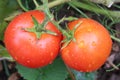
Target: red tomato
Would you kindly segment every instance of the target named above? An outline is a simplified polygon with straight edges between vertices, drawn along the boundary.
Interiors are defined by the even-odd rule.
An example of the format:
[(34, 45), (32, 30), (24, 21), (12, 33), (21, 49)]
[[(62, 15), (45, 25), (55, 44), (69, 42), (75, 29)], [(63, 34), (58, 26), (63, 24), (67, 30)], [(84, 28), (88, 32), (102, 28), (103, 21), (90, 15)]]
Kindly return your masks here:
[(29, 32), (22, 29), (27, 28), (31, 28), (35, 25), (34, 24), (33, 20), (31, 16), (34, 16), (40, 25), (41, 24), (42, 24), (45, 18), (45, 14), (43, 12), (35, 10), (27, 12), (26, 12), (19, 15), (12, 20), (8, 26), (5, 32), (4, 41), (6, 47), (9, 52), (14, 59), (20, 64), (30, 68), (37, 68), (42, 67), (52, 62), (56, 57), (58, 53), (60, 46), (61, 39), (62, 37), (60, 31), (56, 28), (57, 27), (50, 22), (45, 26), (46, 29), (56, 33), (59, 35), (55, 36), (50, 34), (45, 33), (41, 35), (40, 39), (37, 39), (35, 33)]
[(76, 42), (72, 41), (64, 48), (61, 50), (61, 54), (63, 61), (64, 59), (65, 64), (74, 69), (82, 72), (89, 72), (94, 71), (100, 68), (104, 63), (109, 55), (111, 51), (112, 43), (112, 41), (108, 32), (102, 25), (95, 21), (91, 19), (83, 18), (76, 20), (69, 23), (68, 26), (71, 29), (69, 30), (73, 30), (73, 29), (78, 23), (82, 22), (75, 31), (74, 36), (76, 40)]

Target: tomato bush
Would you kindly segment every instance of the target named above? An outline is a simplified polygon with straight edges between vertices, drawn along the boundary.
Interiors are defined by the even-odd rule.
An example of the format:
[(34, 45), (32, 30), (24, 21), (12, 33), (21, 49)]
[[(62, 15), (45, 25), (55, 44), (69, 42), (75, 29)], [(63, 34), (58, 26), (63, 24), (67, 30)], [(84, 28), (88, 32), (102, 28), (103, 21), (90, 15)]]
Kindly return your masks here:
[(6, 47), (8, 51), (15, 60), (19, 63), (27, 67), (33, 68), (37, 68), (42, 67), (48, 64), (52, 63), (52, 62), (56, 57), (59, 52), (60, 44), (62, 36), (59, 30), (50, 22), (47, 23), (47, 25), (45, 25), (45, 29), (52, 31), (56, 33), (57, 33), (57, 36), (45, 33), (43, 33), (39, 39), (37, 38), (35, 33), (34, 32), (30, 32), (23, 29), (29, 28), (33, 28), (35, 25), (33, 21), (32, 16), (38, 21), (38, 23), (42, 25), (43, 22), (45, 18), (45, 14), (43, 12), (36, 10), (34, 10), (32, 11), (25, 12), (19, 15), (12, 20), (8, 26), (5, 32), (4, 42)]
[[(0, 3), (0, 60), (2, 60), (0, 63), (0, 67), (3, 67), (2, 71), (0, 70), (0, 74), (5, 73), (5, 79), (10, 80), (9, 78), (15, 73), (19, 74), (19, 80), (21, 77), (27, 80), (62, 80), (100, 80), (98, 79), (104, 80), (101, 78), (99, 78), (101, 75), (99, 75), (102, 71), (102, 77), (106, 75), (106, 71), (112, 71), (115, 70), (115, 73), (119, 68), (119, 62), (116, 56), (119, 58), (119, 54), (114, 54), (119, 52), (119, 44), (115, 41), (120, 42), (119, 35), (119, 26), (118, 28), (120, 20), (119, 11), (112, 11), (113, 9), (118, 10), (120, 9), (119, 4), (109, 2), (111, 4), (105, 3), (99, 2), (104, 5), (99, 5), (97, 0), (44, 0), (1, 0)], [(112, 43), (111, 37), (113, 40), (113, 44), (112, 53), (111, 51)], [(0, 75), (0, 79), (4, 76)], [(112, 4), (116, 4), (113, 7)], [(110, 8), (106, 8), (107, 5)], [(111, 57), (108, 58), (109, 54)], [(110, 79), (104, 79), (107, 80), (112, 80)]]
[(110, 37), (110, 35), (106, 29), (99, 23), (91, 19), (84, 18), (80, 18), (80, 19), (73, 21), (69, 23), (68, 24), (69, 29), (72, 30), (73, 30), (76, 25), (81, 22), (81, 23), (75, 31), (74, 34), (74, 39), (75, 37), (76, 41), (71, 41), (66, 47), (61, 50), (61, 55), (65, 63), (66, 64), (70, 67), (76, 70), (84, 72), (89, 72), (94, 71), (101, 67), (103, 65), (107, 58), (110, 54), (112, 45), (112, 41)]

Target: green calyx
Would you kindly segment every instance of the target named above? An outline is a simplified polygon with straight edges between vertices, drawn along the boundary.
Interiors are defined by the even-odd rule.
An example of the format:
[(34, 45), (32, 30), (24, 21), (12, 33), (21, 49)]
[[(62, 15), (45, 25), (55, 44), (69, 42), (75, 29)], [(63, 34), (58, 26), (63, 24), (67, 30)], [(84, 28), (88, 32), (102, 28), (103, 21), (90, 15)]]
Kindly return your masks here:
[(76, 24), (74, 28), (72, 29), (74, 30), (70, 30), (67, 26), (67, 32), (65, 34), (65, 39), (61, 42), (64, 43), (65, 43), (61, 49), (65, 48), (71, 41), (76, 42), (76, 40), (74, 36), (76, 30), (80, 25), (82, 22), (78, 22), (80, 23)]
[(34, 26), (31, 28), (26, 28), (24, 29), (25, 31), (32, 32), (36, 34), (37, 39), (40, 39), (41, 35), (45, 33), (53, 35), (57, 36), (56, 35), (58, 34), (56, 33), (46, 29), (45, 27), (48, 23), (48, 19), (45, 19), (43, 23), (41, 24), (40, 25), (34, 16), (32, 16), (32, 19), (34, 23)]

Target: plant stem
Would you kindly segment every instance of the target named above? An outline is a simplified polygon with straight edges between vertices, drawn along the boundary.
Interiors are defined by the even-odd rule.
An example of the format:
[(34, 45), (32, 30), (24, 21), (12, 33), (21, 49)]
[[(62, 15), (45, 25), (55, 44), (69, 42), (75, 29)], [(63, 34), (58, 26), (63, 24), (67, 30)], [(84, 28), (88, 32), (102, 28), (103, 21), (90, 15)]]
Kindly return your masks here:
[(39, 5), (36, 0), (33, 0), (34, 3), (37, 8)]
[(112, 5), (113, 3), (114, 5), (114, 1), (112, 0), (89, 0), (95, 3), (99, 3), (107, 6), (107, 7), (111, 7)]
[(97, 3), (105, 5), (108, 7), (111, 7), (112, 5), (112, 4), (120, 2), (120, 0), (89, 0), (95, 3)]
[(66, 64), (66, 67), (69, 73), (71, 78), (73, 79), (71, 80), (76, 80), (73, 73), (72, 72), (68, 66)]
[[(100, 14), (105, 15), (112, 19), (113, 18), (120, 19), (120, 11), (112, 11), (105, 9), (101, 7), (96, 6), (88, 4), (85, 3), (81, 1), (82, 2), (80, 2), (76, 0), (55, 0), (55, 1), (48, 3), (48, 7), (51, 8), (60, 4), (62, 4), (68, 2), (68, 4), (73, 6), (76, 7), (84, 9), (90, 11)], [(39, 6), (39, 7), (36, 8), (38, 9), (43, 9), (43, 6)]]
[[(80, 2), (76, 0), (55, 0), (53, 1), (48, 3), (48, 7), (51, 8), (58, 5), (65, 3), (67, 3), (67, 2), (71, 5), (75, 7), (81, 8), (86, 10), (94, 12), (100, 14), (105, 15), (112, 19), (112, 18), (119, 19), (120, 19), (120, 11), (112, 11), (105, 9), (104, 10), (101, 6), (101, 8), (97, 6), (96, 7), (85, 3), (81, 1), (82, 2)], [(24, 11), (28, 11), (28, 9), (23, 6), (21, 0), (17, 0), (17, 1), (20, 6)], [(44, 9), (42, 4), (40, 7), (37, 3), (37, 5), (36, 9), (39, 10), (43, 10)], [(119, 2), (119, 1), (120, 0), (116, 1)], [(34, 0), (34, 1), (35, 1), (36, 0)]]
[(18, 10), (16, 11), (11, 14), (9, 14), (11, 15), (3, 19), (6, 21), (10, 21), (16, 16), (22, 13), (22, 11)]
[(114, 63), (109, 60), (107, 61), (114, 69), (119, 70), (119, 67), (114, 64)]
[(11, 76), (10, 75), (7, 64), (5, 60), (3, 60), (3, 63), (5, 70), (7, 76)]
[(63, 29), (62, 28), (54, 19), (54, 16), (51, 14), (49, 9), (47, 0), (43, 0), (43, 9), (45, 10), (43, 10), (46, 14), (46, 15), (51, 22), (62, 32), (62, 34), (68, 35), (68, 33)]
[(50, 3), (49, 3), (48, 7), (51, 8), (58, 5), (71, 1), (72, 0), (57, 0), (55, 1), (54, 1)]
[(69, 5), (81, 14), (86, 18), (88, 18), (88, 16), (83, 12), (75, 6), (73, 4), (69, 4)]
[(111, 38), (118, 42), (120, 42), (120, 39), (116, 38), (115, 36), (111, 35)]
[[(55, 0), (51, 2), (48, 4), (48, 7), (51, 8), (64, 3), (71, 1), (72, 0)], [(40, 10), (38, 9), (43, 9), (43, 6), (40, 6), (35, 8), (37, 9)]]
[(21, 8), (25, 11), (30, 11), (28, 9), (24, 7), (21, 1), (22, 0), (17, 0), (17, 1)]
[(81, 2), (74, 0), (75, 1), (71, 1), (69, 2), (70, 6), (71, 4), (79, 8), (81, 8), (85, 10), (91, 11), (99, 14), (105, 15), (112, 19), (113, 18), (119, 19), (118, 18), (120, 19), (120, 11), (112, 11), (105, 9), (101, 7), (97, 7), (96, 5), (96, 7), (89, 4), (87, 4), (81, 1)]
[(107, 3), (112, 1), (116, 3), (119, 2), (120, 2), (120, 0), (89, 0), (96, 3)]
[[(112, 68), (108, 70), (105, 71), (109, 72), (115, 70), (114, 66), (113, 68)], [(119, 67), (120, 66), (120, 62), (118, 65), (114, 65), (117, 67)]]

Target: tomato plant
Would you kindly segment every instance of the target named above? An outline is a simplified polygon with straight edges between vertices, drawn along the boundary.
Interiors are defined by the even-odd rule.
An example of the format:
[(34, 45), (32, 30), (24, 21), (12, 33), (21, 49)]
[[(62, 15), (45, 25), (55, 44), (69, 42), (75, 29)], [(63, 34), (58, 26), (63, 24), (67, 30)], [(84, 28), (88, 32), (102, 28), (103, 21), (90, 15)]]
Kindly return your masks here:
[[(120, 55), (114, 54), (119, 52), (119, 46), (118, 42), (120, 42), (119, 35), (119, 27), (120, 17), (120, 10), (119, 12), (120, 7), (118, 1), (105, 0), (106, 2), (105, 4), (103, 0), (100, 1), (96, 0), (5, 0), (1, 0), (0, 3), (0, 60), (2, 60), (0, 63), (0, 68), (3, 67), (3, 69), (0, 69), (0, 79), (4, 79), (11, 80), (10, 78), (13, 74), (20, 79), (21, 79), (30, 80), (87, 80), (100, 80), (98, 79), (104, 80), (100, 76), (102, 71), (102, 76), (106, 75), (105, 69), (107, 71), (119, 70), (119, 60), (115, 57)], [(110, 53), (112, 45), (111, 37), (113, 40), (113, 46), (111, 54)], [(16, 76), (17, 73), (21, 76)], [(105, 79), (106, 80), (112, 80), (110, 79)], [(111, 56), (108, 58), (109, 54)], [(106, 64), (104, 64), (106, 60)]]
[(66, 47), (61, 50), (61, 55), (65, 63), (66, 64), (70, 67), (76, 70), (84, 72), (89, 72), (94, 71), (101, 67), (104, 63), (109, 55), (111, 51), (112, 43), (112, 39), (111, 41), (110, 35), (106, 29), (99, 23), (91, 19), (84, 18), (80, 18), (80, 19), (73, 21), (69, 23), (68, 24), (69, 29), (72, 30), (73, 30), (75, 26), (79, 23), (80, 23), (80, 24), (75, 31), (74, 34), (75, 41), (72, 40)]
[[(41, 33), (42, 31), (38, 27), (42, 25), (44, 21), (45, 17), (45, 14), (43, 12), (36, 10), (31, 11), (25, 12), (19, 15), (12, 20), (8, 26), (5, 32), (4, 42), (6, 47), (8, 51), (15, 60), (19, 63), (25, 66), (32, 68), (37, 68), (42, 67), (48, 64), (52, 63), (52, 62), (56, 57), (59, 51), (61, 38), (62, 38), (60, 31), (50, 22), (46, 23), (46, 25), (42, 27), (45, 27), (45, 30), (43, 30), (43, 31), (47, 30), (57, 33), (57, 35), (54, 35), (46, 33), (45, 32)], [(35, 21), (33, 21), (32, 16), (37, 20), (38, 24), (34, 24)], [(27, 29), (36, 30), (35, 32), (31, 32), (26, 30)], [(37, 34), (38, 35), (41, 34), (40, 38), (37, 38)], [(41, 25), (38, 25), (39, 24)], [(39, 29), (36, 29), (37, 28)]]

